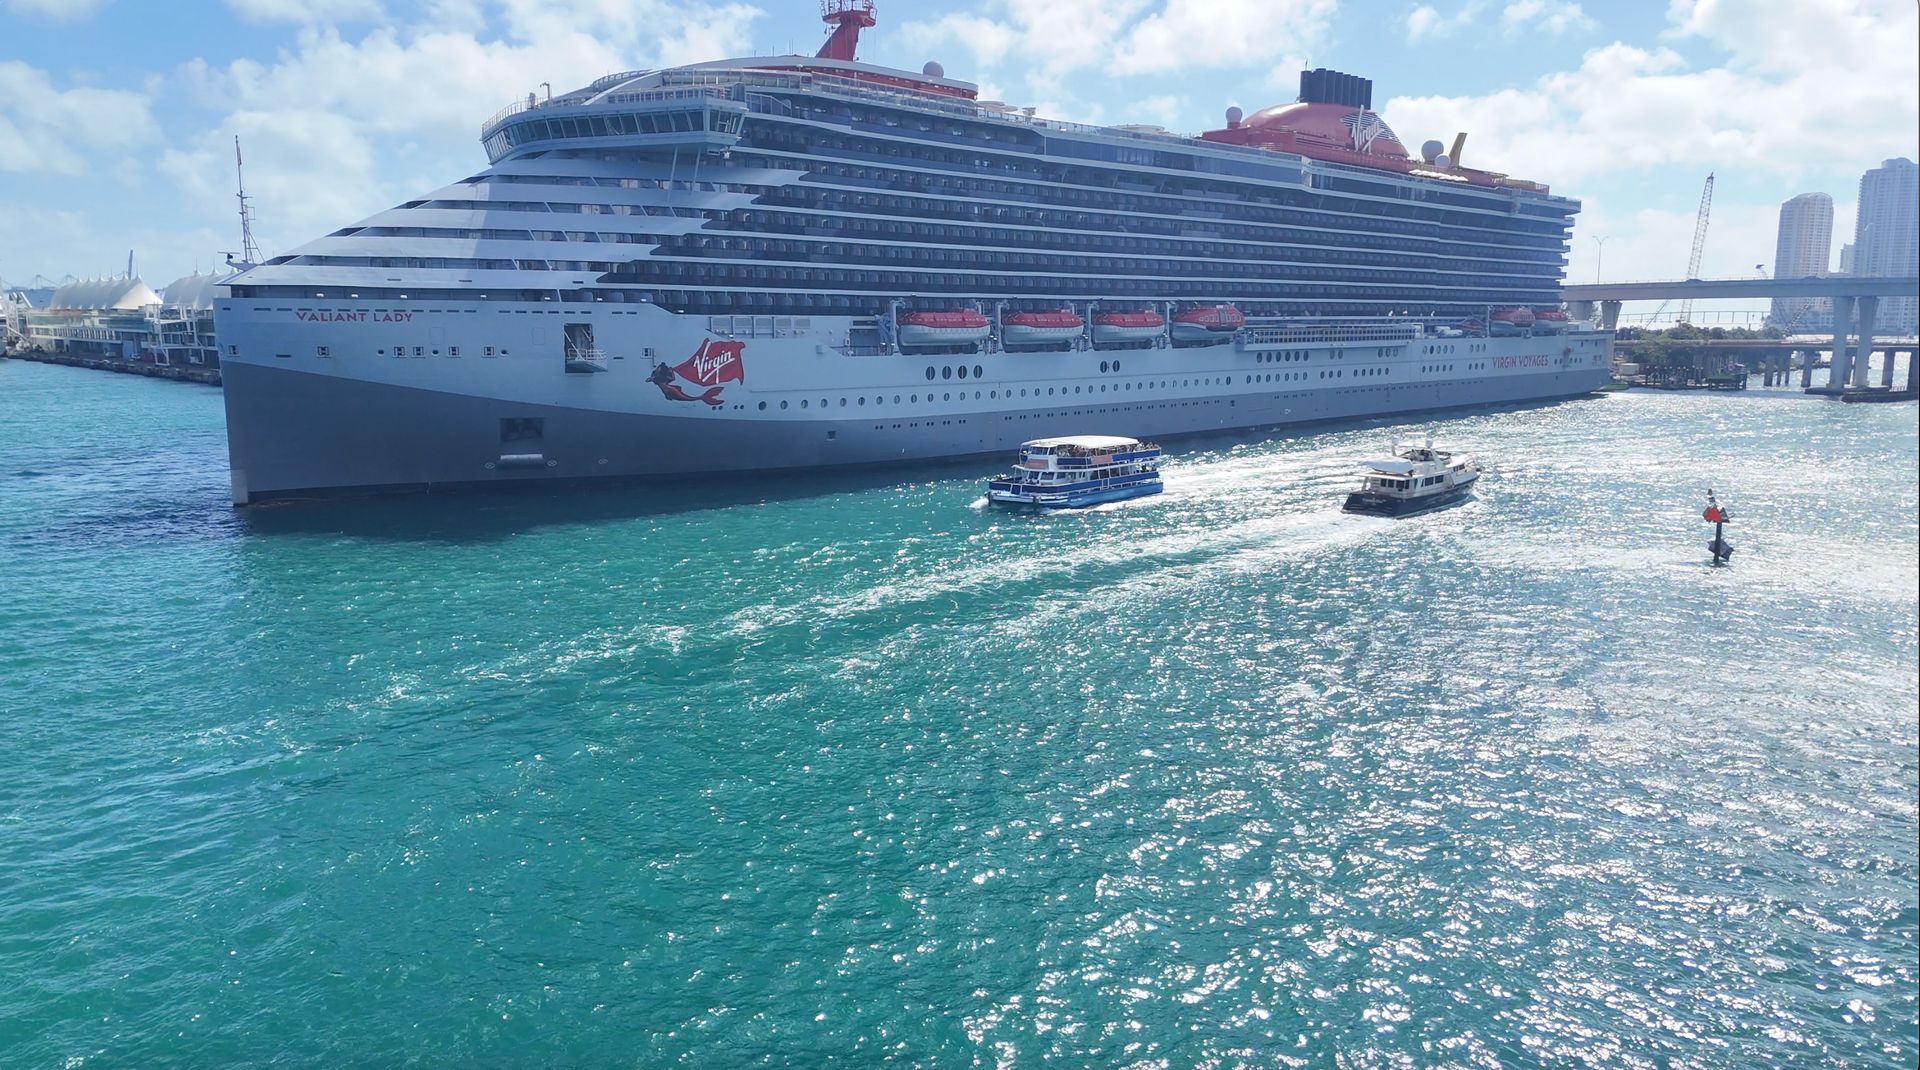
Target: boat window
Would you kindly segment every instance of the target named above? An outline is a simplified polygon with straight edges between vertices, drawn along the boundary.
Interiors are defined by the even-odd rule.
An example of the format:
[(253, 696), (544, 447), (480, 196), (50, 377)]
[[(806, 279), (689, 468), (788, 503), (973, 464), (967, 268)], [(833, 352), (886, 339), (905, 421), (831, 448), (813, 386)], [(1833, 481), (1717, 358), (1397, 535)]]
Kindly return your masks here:
[(929, 366), (926, 368), (925, 377), (929, 380), (933, 380), (936, 375), (935, 367)]
[(942, 378), (947, 379), (952, 379), (952, 368), (948, 366), (942, 368)]
[(762, 411), (767, 410), (767, 403), (763, 401), (758, 403), (758, 409)]
[(983, 370), (981, 366), (976, 365), (973, 369), (973, 374), (976, 379), (983, 376)]
[(802, 409), (807, 408), (809, 403), (806, 399), (802, 399), (800, 404)]
[(966, 366), (963, 365), (958, 367), (958, 377), (964, 380), (967, 376), (968, 370)]
[(1117, 360), (1115, 360), (1112, 365), (1112, 370), (1116, 373), (1120, 372), (1121, 368), (1121, 363)]
[(780, 402), (780, 408), (784, 410), (788, 408), (788, 403), (785, 399)]

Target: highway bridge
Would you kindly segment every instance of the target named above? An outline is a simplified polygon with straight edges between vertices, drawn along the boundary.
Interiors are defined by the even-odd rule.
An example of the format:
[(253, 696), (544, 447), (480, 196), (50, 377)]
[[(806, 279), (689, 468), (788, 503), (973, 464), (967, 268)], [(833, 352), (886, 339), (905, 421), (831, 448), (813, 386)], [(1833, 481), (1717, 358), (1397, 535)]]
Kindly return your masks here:
[[(1561, 292), (1574, 320), (1592, 319), (1596, 302), (1600, 307), (1600, 325), (1607, 330), (1616, 328), (1622, 302), (1633, 300), (1675, 300), (1723, 298), (1830, 297), (1834, 308), (1831, 381), (1836, 392), (1850, 385), (1865, 389), (1880, 299), (1920, 296), (1920, 276), (1892, 277), (1835, 275), (1782, 279), (1667, 280), (1567, 285)], [(1909, 363), (1909, 380), (1913, 380), (1920, 364)], [(1884, 375), (1891, 376), (1892, 358), (1889, 352)]]

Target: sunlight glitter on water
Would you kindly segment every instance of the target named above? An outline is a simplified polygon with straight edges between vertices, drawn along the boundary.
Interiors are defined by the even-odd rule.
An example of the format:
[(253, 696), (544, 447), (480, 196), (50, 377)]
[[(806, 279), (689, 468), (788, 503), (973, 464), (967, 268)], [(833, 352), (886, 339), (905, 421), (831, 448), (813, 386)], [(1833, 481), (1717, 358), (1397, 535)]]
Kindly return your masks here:
[[(1395, 427), (1333, 428), (1292, 439), (1174, 443), (1163, 496), (1043, 518), (971, 507), (1000, 462), (745, 484), (717, 503), (659, 491), (373, 503), (234, 515), (223, 506), (218, 395), (64, 369), (0, 367), (20, 418), (0, 431), (27, 474), (1, 479), (0, 700), (17, 739), (0, 760), (0, 971), (25, 981), (0, 993), (0, 1063), (615, 1063), (1230, 1065), (1911, 1066), (1916, 1059), (1916, 596), (1920, 596), (1913, 409), (1645, 393), (1420, 424), (1491, 468), (1474, 502), (1406, 522), (1344, 516), (1338, 502)], [(153, 431), (106, 467), (67, 454), (102, 405)], [(1734, 566), (1706, 566), (1699, 496), (1711, 484), (1736, 510)]]

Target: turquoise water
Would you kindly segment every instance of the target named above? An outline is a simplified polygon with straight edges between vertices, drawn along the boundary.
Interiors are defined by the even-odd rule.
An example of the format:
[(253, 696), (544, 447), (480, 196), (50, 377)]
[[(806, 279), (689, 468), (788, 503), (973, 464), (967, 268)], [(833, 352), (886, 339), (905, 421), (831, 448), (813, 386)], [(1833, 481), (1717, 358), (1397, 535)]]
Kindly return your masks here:
[[(1919, 549), (1915, 410), (1771, 396), (1624, 394), (1527, 411), (1467, 413), (1431, 425), (1490, 464), (1477, 502), (1407, 522), (1338, 514), (1356, 462), (1385, 446), (1384, 427), (1337, 428), (1295, 439), (1179, 443), (1161, 496), (1066, 516), (1001, 515), (978, 507), (990, 464), (687, 488), (229, 510), (218, 390), (5, 361), (0, 386), (0, 1067), (675, 1065), (1912, 1067), (1916, 1062)], [(1710, 484), (1735, 510), (1733, 566), (1708, 568), (1699, 511)]]

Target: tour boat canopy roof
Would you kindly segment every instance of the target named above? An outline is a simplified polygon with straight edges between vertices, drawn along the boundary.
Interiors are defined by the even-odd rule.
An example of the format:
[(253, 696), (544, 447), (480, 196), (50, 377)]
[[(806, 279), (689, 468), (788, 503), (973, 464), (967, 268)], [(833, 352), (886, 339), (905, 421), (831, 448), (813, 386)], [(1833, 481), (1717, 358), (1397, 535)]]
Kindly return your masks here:
[(1374, 459), (1365, 462), (1367, 466), (1378, 471), (1398, 475), (1409, 475), (1413, 468), (1412, 462), (1400, 459)]
[(1123, 437), (1084, 435), (1041, 439), (1024, 442), (1022, 448), (1054, 448), (1062, 446), (1070, 446), (1092, 450), (1114, 450), (1139, 445), (1138, 440)]

